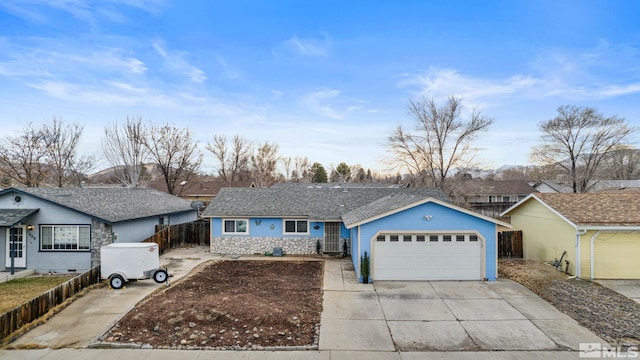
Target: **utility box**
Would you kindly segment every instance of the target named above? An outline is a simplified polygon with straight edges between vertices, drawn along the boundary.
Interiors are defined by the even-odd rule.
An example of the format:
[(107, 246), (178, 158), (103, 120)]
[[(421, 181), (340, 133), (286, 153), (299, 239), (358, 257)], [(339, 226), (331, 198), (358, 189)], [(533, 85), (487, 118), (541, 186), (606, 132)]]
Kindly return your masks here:
[(125, 282), (132, 280), (139, 280), (152, 278), (159, 283), (165, 283), (168, 279), (168, 274), (166, 268), (160, 268), (158, 243), (115, 243), (106, 246), (102, 246), (100, 250), (101, 258), (101, 279), (109, 279), (111, 288), (118, 289), (123, 287)]

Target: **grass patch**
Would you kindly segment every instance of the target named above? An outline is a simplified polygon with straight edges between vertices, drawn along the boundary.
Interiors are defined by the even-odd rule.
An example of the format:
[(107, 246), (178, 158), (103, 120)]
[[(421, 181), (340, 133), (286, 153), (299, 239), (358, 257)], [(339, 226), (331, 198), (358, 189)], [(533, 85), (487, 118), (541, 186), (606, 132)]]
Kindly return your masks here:
[(33, 277), (29, 277), (16, 279), (6, 282), (0, 284), (0, 314), (1, 314), (13, 309), (72, 278), (71, 276), (37, 276)]

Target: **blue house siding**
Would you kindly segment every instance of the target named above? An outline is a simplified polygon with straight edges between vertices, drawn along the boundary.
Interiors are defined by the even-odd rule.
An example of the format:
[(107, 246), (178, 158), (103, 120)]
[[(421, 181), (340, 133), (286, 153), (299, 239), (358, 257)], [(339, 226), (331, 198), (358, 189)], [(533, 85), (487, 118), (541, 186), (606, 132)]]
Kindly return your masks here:
[[(35, 270), (41, 273), (52, 271), (63, 273), (70, 270), (79, 272), (91, 268), (99, 263), (99, 248), (114, 241), (112, 234), (117, 233), (119, 242), (139, 242), (152, 235), (155, 231), (155, 226), (159, 221), (159, 216), (127, 221), (117, 222), (112, 225), (82, 212), (71, 209), (26, 193), (20, 193), (21, 201), (17, 204), (14, 199), (18, 192), (8, 191), (0, 196), (0, 209), (40, 209), (27, 218), (23, 219), (22, 224), (34, 226), (33, 230), (26, 232), (25, 242), (26, 258), (26, 268)], [(91, 241), (90, 251), (83, 251), (61, 250), (55, 251), (40, 250), (40, 234), (42, 225), (86, 225), (90, 227)], [(170, 220), (172, 224), (191, 221), (197, 219), (197, 212), (194, 210), (170, 215)], [(5, 270), (6, 252), (6, 232), (9, 227), (0, 227), (0, 270)]]
[[(371, 240), (379, 231), (435, 231), (444, 232), (469, 231), (478, 232), (485, 240), (485, 277), (490, 280), (495, 280), (497, 275), (496, 260), (496, 225), (491, 222), (439, 204), (429, 202), (370, 222), (360, 225), (360, 247), (357, 258), (353, 258), (354, 266), (360, 279), (359, 258), (366, 251), (371, 257)], [(425, 215), (432, 215), (430, 220), (425, 219)]]
[[(211, 217), (211, 250), (215, 253), (242, 254), (249, 254), (271, 252), (274, 246), (282, 246), (285, 251), (290, 254), (316, 254), (316, 245), (318, 241), (323, 245), (324, 239), (325, 223), (321, 221), (309, 221), (309, 234), (284, 234), (284, 220), (293, 218), (269, 218)], [(247, 234), (223, 234), (223, 219), (247, 219), (249, 230)], [(348, 240), (351, 232), (340, 222), (340, 237)]]
[[(23, 224), (29, 224), (34, 225), (34, 229), (26, 233), (26, 268), (35, 270), (41, 273), (52, 271), (59, 272), (67, 272), (67, 270), (85, 270), (91, 268), (91, 251), (40, 251), (40, 225), (92, 225), (91, 218), (74, 211), (66, 209), (46, 201), (26, 195), (21, 195), (22, 201), (16, 204), (13, 200), (15, 194), (7, 194), (0, 198), (0, 208), (40, 209), (38, 212), (23, 220)], [(6, 254), (6, 226), (0, 229), (5, 240), (0, 245), (3, 249), (3, 256), (0, 261), (4, 269)]]

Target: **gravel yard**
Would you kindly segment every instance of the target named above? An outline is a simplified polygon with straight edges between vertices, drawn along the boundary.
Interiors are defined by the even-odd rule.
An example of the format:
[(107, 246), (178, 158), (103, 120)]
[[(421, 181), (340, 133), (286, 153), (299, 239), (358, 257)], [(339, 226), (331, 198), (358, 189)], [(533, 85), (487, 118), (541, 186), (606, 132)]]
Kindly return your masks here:
[(574, 279), (568, 279), (567, 275), (544, 263), (524, 260), (499, 260), (499, 277), (507, 278), (522, 284), (566, 314), (613, 346), (640, 346), (640, 304), (610, 289), (593, 282)]

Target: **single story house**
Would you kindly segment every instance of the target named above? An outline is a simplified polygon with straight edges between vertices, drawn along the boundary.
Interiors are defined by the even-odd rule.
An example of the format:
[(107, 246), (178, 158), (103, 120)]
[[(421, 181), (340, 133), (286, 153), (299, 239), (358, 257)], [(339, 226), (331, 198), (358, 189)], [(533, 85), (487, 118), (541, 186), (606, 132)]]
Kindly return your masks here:
[(360, 261), (365, 252), (370, 256), (370, 280), (495, 280), (497, 276), (497, 225), (510, 227), (510, 225), (474, 212), (450, 204), (443, 192), (437, 189), (413, 188), (335, 188), (310, 187), (239, 188), (222, 188), (201, 216), (211, 219), (211, 249), (212, 253), (237, 254), (262, 254), (280, 246), (287, 254), (313, 254), (318, 249), (326, 253), (346, 252), (351, 255), (357, 274), (361, 282)]
[(584, 279), (640, 279), (640, 193), (618, 192), (612, 193), (599, 192), (595, 193), (538, 193), (532, 194), (507, 210), (502, 214), (510, 217), (514, 229), (523, 231), (523, 252), (526, 259), (550, 262), (562, 258), (562, 254), (566, 252), (562, 266), (566, 268), (564, 260), (569, 260), (569, 273)]
[[(51, 272), (78, 272), (89, 269), (99, 263), (99, 251), (101, 246), (116, 242), (140, 242), (155, 233), (155, 224), (176, 224), (197, 220), (197, 211), (191, 208), (190, 202), (156, 190), (145, 188), (103, 187), (105, 188), (10, 188), (0, 191), (0, 270), (13, 269), (33, 269), (40, 273)], [(12, 244), (14, 251), (10, 251)]]

